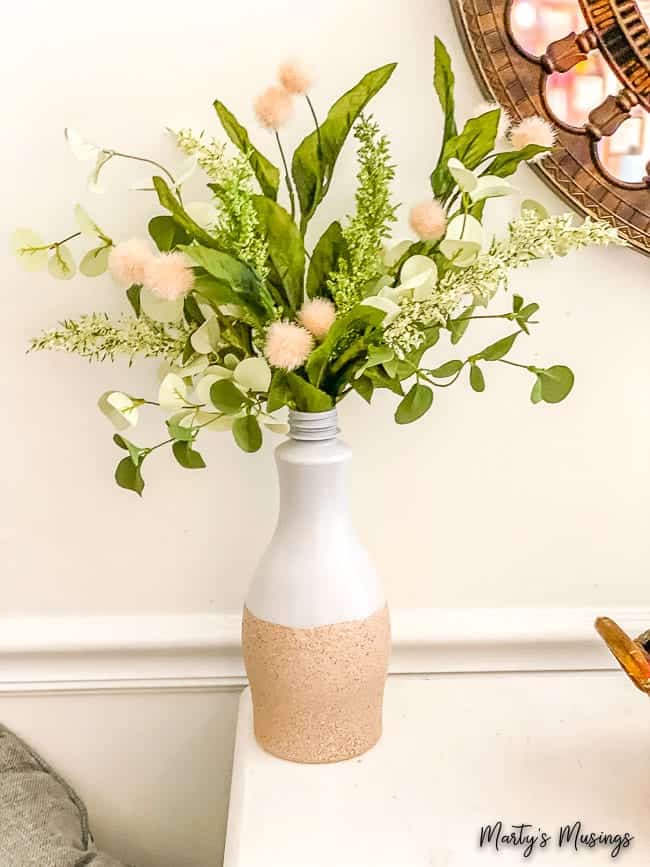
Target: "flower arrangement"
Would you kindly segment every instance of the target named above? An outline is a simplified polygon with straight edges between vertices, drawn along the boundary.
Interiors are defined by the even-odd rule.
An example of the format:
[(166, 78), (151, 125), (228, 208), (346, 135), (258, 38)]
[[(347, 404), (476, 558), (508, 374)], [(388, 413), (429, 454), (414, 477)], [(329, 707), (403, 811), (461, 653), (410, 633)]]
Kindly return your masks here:
[[(410, 208), (410, 222), (415, 239), (390, 243), (396, 208), (390, 190), (394, 172), (388, 141), (365, 106), (393, 75), (395, 63), (371, 71), (335, 103), (321, 122), (309, 94), (313, 76), (298, 63), (286, 63), (279, 69), (279, 81), (258, 97), (254, 108), (259, 122), (276, 140), (282, 171), (253, 144), (246, 130), (220, 100), (213, 107), (233, 148), (183, 128), (174, 135), (188, 163), (176, 174), (153, 160), (94, 145), (73, 130), (65, 130), (73, 154), (92, 165), (90, 188), (99, 192), (106, 165), (114, 159), (136, 159), (155, 168), (150, 186), (165, 213), (154, 215), (148, 225), (150, 239), (112, 240), (78, 204), (74, 213), (79, 230), (60, 241), (47, 242), (31, 230), (19, 229), (13, 236), (13, 249), (28, 270), (47, 269), (55, 278), (70, 279), (78, 268), (69, 243), (77, 238), (92, 239), (93, 247), (80, 259), (78, 271), (93, 278), (108, 270), (124, 291), (132, 312), (114, 321), (100, 312), (65, 321), (32, 341), (34, 350), (63, 349), (97, 361), (120, 355), (159, 357), (163, 363), (156, 400), (114, 390), (102, 395), (98, 404), (115, 426), (114, 442), (124, 453), (114, 474), (120, 487), (143, 493), (142, 463), (154, 451), (169, 444), (180, 466), (193, 469), (206, 466), (195, 442), (204, 431), (232, 431), (236, 444), (249, 453), (261, 448), (263, 428), (282, 433), (287, 426), (273, 414), (285, 407), (311, 412), (326, 411), (353, 392), (370, 402), (376, 389), (388, 389), (398, 397), (395, 421), (410, 424), (430, 410), (436, 392), (457, 382), (465, 370), (474, 392), (485, 390), (485, 369), (494, 363), (508, 364), (532, 374), (532, 403), (562, 401), (573, 387), (573, 374), (567, 366), (539, 367), (506, 358), (522, 335), (527, 335), (540, 306), (515, 294), (507, 311), (480, 313), (507, 284), (510, 271), (537, 259), (559, 255), (589, 245), (622, 243), (609, 225), (588, 219), (576, 226), (569, 215), (549, 216), (539, 204), (527, 200), (504, 238), (491, 238), (483, 221), (486, 201), (515, 192), (509, 180), (521, 164), (543, 158), (554, 145), (554, 129), (537, 117), (513, 126), (498, 105), (485, 105), (459, 129), (455, 119), (453, 70), (446, 48), (436, 39), (434, 84), (444, 116), (441, 152), (430, 177), (431, 193)], [(330, 187), (337, 159), (351, 132), (357, 141), (358, 181), (355, 212), (345, 220), (332, 222), (308, 251), (305, 234)], [(474, 319), (501, 319), (510, 329), (503, 338), (466, 357), (453, 357), (431, 369), (423, 357), (446, 330), (454, 347)], [(165, 411), (166, 436), (153, 446), (138, 445), (124, 434), (136, 426), (141, 409), (154, 405)], [(279, 131), (294, 114), (296, 99), (303, 99), (314, 127), (297, 148), (288, 164)], [(208, 201), (185, 203), (182, 186), (196, 169), (207, 176)]]

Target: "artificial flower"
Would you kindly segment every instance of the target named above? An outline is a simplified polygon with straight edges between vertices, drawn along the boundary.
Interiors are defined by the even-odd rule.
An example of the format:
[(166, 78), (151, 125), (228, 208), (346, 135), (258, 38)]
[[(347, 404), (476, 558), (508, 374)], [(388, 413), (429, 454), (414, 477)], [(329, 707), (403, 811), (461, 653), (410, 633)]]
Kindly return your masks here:
[(108, 269), (116, 281), (121, 285), (125, 287), (135, 284), (143, 284), (145, 270), (154, 257), (151, 246), (147, 241), (134, 239), (119, 243), (111, 249), (108, 261)]
[(326, 335), (336, 319), (336, 308), (331, 300), (324, 298), (315, 298), (305, 302), (298, 313), (298, 318), (301, 324), (318, 340), (322, 340)]
[(415, 205), (410, 211), (409, 222), (412, 229), (422, 240), (436, 241), (444, 236), (447, 223), (447, 216), (444, 208), (440, 203), (435, 200), (428, 200)]
[(267, 331), (264, 353), (270, 364), (274, 367), (291, 371), (302, 366), (312, 350), (314, 345), (314, 337), (309, 331), (299, 324), (287, 321), (276, 321), (271, 324)]
[(257, 119), (262, 126), (275, 132), (288, 121), (293, 111), (293, 103), (291, 95), (283, 87), (271, 86), (264, 91), (257, 99), (254, 106)]
[(174, 301), (186, 295), (192, 288), (194, 281), (194, 275), (184, 254), (179, 252), (170, 252), (152, 258), (146, 263), (142, 282), (155, 296), (168, 301)]
[[(509, 138), (512, 146), (515, 150), (520, 150), (530, 145), (535, 145), (551, 149), (555, 144), (557, 140), (557, 132), (554, 126), (548, 120), (536, 115), (521, 121), (510, 130)], [(543, 158), (544, 154), (540, 154), (537, 158)]]
[(298, 95), (304, 95), (311, 87), (313, 83), (313, 77), (307, 68), (300, 61), (287, 61), (282, 64), (278, 71), (278, 77), (282, 85), (288, 93)]

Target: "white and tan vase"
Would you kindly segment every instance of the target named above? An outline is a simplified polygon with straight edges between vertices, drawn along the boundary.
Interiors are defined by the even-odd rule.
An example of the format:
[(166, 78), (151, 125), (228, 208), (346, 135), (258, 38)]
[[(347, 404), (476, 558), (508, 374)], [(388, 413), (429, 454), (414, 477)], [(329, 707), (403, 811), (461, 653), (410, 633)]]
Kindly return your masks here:
[(335, 410), (323, 413), (290, 412), (290, 438), (275, 450), (280, 482), (280, 514), (275, 532), (254, 577), (245, 603), (242, 633), (244, 657), (253, 700), (255, 735), (260, 745), (270, 753), (287, 760), (309, 763), (334, 762), (354, 757), (370, 749), (381, 736), (383, 695), (390, 648), (390, 623), (382, 583), (353, 528), (347, 494), (347, 473), (352, 450), (338, 438), (337, 415)]

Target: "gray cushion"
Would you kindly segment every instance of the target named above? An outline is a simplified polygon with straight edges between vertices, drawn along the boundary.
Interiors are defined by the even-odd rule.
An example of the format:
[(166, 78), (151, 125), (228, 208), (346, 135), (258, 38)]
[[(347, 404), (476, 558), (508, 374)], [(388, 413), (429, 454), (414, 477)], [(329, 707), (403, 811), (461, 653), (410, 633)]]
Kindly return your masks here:
[(85, 807), (76, 794), (36, 753), (9, 730), (0, 725), (0, 866), (5, 867), (127, 867), (123, 863), (96, 851), (88, 826), (88, 819)]

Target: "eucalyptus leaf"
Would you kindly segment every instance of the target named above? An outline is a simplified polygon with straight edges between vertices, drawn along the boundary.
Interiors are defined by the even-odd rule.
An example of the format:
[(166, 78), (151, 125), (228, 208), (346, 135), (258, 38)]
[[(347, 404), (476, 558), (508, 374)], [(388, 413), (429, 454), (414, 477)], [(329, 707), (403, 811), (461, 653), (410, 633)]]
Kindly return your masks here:
[(142, 312), (155, 321), (165, 323), (178, 323), (182, 318), (184, 305), (182, 296), (176, 299), (170, 300), (162, 298), (147, 288), (143, 287), (140, 292), (140, 308)]
[(536, 404), (542, 401), (542, 382), (539, 376), (537, 376), (534, 384), (531, 391), (530, 399), (533, 404)]
[(190, 336), (190, 341), (193, 348), (196, 352), (203, 355), (207, 355), (215, 351), (219, 344), (220, 334), (220, 329), (219, 322), (216, 316), (212, 316), (200, 325)]
[(339, 221), (333, 221), (320, 238), (313, 250), (309, 264), (306, 285), (307, 294), (311, 299), (318, 296), (329, 297), (330, 293), (327, 287), (327, 278), (337, 269), (340, 258), (346, 254), (346, 245)]
[(166, 425), (169, 432), (170, 436), (176, 440), (191, 442), (194, 437), (194, 432), (191, 425), (195, 415), (193, 411), (189, 413), (185, 411), (176, 414), (166, 421)]
[(108, 245), (102, 245), (87, 252), (83, 257), (79, 265), (79, 270), (84, 276), (91, 277), (96, 277), (105, 273), (108, 267), (108, 261), (112, 247)]
[(76, 204), (74, 209), (75, 219), (81, 233), (85, 236), (91, 238), (98, 238), (105, 242), (106, 247), (112, 244), (111, 239), (107, 236), (103, 232), (80, 204)]
[(38, 233), (28, 229), (17, 229), (12, 233), (10, 245), (13, 252), (19, 260), (21, 265), (26, 271), (35, 272), (44, 270), (48, 267), (49, 247)]
[(55, 246), (48, 261), (47, 267), (50, 274), (55, 278), (64, 280), (71, 279), (76, 274), (76, 264), (71, 252), (67, 246), (59, 244)]
[(541, 396), (544, 401), (548, 403), (558, 403), (567, 397), (572, 389), (574, 382), (574, 375), (570, 368), (562, 365), (556, 365), (549, 368), (537, 371), (538, 377), (541, 384)]
[(459, 360), (455, 359), (447, 362), (434, 369), (429, 371), (430, 375), (435, 378), (447, 378), (453, 376), (461, 370), (463, 366), (463, 362)]
[(239, 362), (234, 370), (233, 375), (234, 380), (239, 386), (247, 390), (255, 392), (267, 392), (271, 384), (272, 374), (271, 369), (265, 359), (261, 357), (250, 357)]
[(452, 345), (456, 345), (463, 337), (471, 321), (471, 318), (475, 308), (473, 305), (464, 310), (457, 318), (448, 320), (447, 327), (451, 334), (451, 341)]
[(232, 429), (234, 439), (238, 446), (244, 451), (252, 454), (261, 448), (263, 438), (261, 429), (258, 421), (256, 417), (252, 415), (246, 415), (235, 420)]
[(369, 378), (375, 388), (381, 388), (386, 389), (402, 397), (404, 393), (399, 379), (390, 377), (380, 365), (367, 370), (364, 375)]
[(400, 402), (395, 413), (395, 421), (399, 424), (406, 424), (414, 422), (425, 414), (431, 406), (433, 401), (433, 392), (431, 388), (419, 383), (415, 383)]
[(247, 131), (237, 120), (221, 101), (215, 100), (214, 107), (226, 133), (235, 146), (246, 155), (264, 195), (273, 201), (277, 198), (280, 180), (279, 170), (251, 144)]
[(206, 465), (200, 453), (192, 448), (191, 442), (183, 440), (172, 443), (172, 451), (178, 463), (183, 467), (187, 469), (196, 469), (205, 468)]
[(231, 380), (225, 379), (214, 382), (210, 388), (210, 399), (213, 406), (220, 412), (230, 415), (240, 412), (243, 406), (247, 403), (247, 399), (241, 391)]
[(265, 236), (268, 247), (269, 257), (282, 286), (287, 306), (292, 313), (302, 305), (304, 298), (305, 250), (302, 236), (294, 221), (284, 208), (273, 200), (256, 195), (253, 199), (261, 230)]
[(495, 342), (487, 347), (479, 353), (479, 357), (487, 361), (495, 361), (506, 355), (512, 347), (516, 339), (521, 332), (518, 331)]
[(482, 370), (473, 362), (470, 367), (470, 373), (469, 377), (471, 388), (476, 392), (483, 392), (485, 389), (485, 379)]
[(118, 464), (115, 473), (115, 479), (118, 485), (123, 488), (134, 492), (141, 496), (145, 485), (141, 472), (140, 465), (135, 465), (130, 457), (124, 457)]
[(374, 385), (372, 381), (368, 376), (362, 375), (354, 381), (353, 386), (355, 391), (370, 405), (372, 398), (374, 391)]
[(116, 433), (113, 437), (113, 441), (121, 448), (129, 452), (130, 458), (136, 467), (142, 462), (145, 453), (145, 450), (131, 442), (121, 435)]
[(327, 193), (338, 156), (358, 116), (373, 96), (385, 85), (397, 65), (392, 63), (369, 72), (350, 90), (343, 95), (331, 108), (324, 122), (320, 125), (319, 132), (315, 130), (304, 139), (294, 153), (292, 164), (292, 173), (297, 192), (301, 210), (301, 230), (303, 234), (316, 209)]

